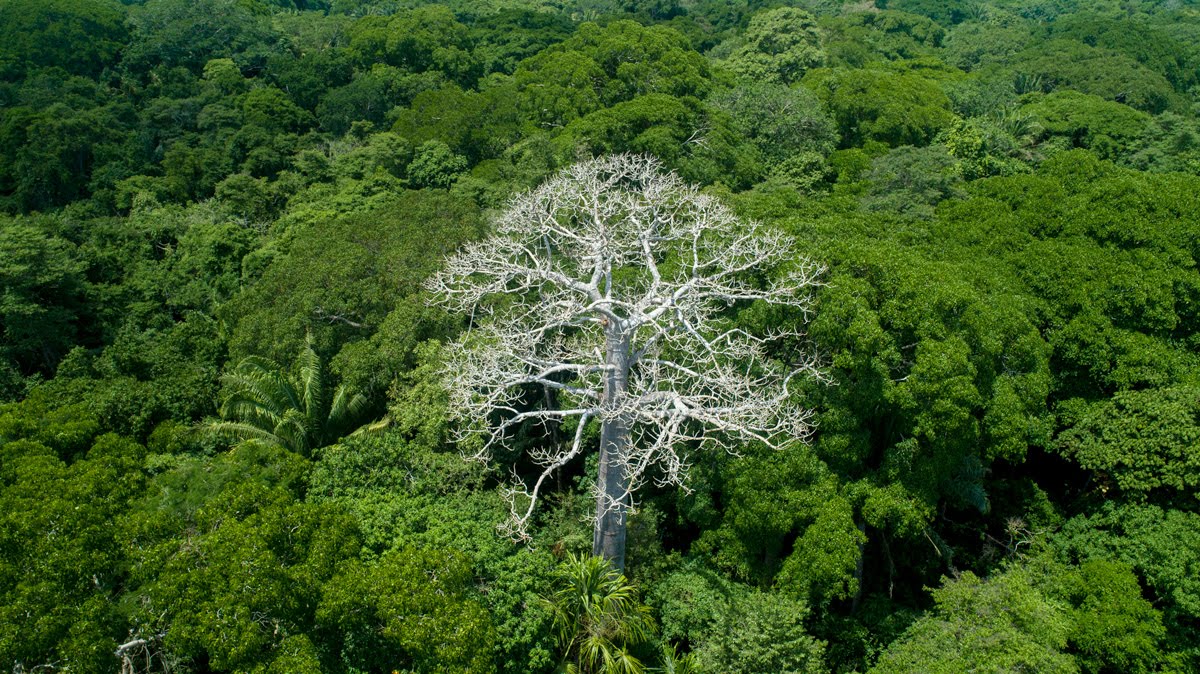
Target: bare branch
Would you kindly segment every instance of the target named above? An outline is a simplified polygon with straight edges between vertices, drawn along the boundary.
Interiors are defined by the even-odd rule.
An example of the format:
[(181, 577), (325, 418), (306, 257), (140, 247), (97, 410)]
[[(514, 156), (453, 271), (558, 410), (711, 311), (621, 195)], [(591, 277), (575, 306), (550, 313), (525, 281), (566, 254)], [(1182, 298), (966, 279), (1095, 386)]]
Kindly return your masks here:
[[(445, 373), (461, 438), (482, 437), (472, 458), (485, 459), (522, 424), (554, 425), (571, 418), (577, 423), (572, 443), (533, 450), (530, 457), (543, 468), (530, 489), (519, 478), (508, 494), (514, 515), (502, 530), (521, 540), (547, 477), (584, 452), (584, 427), (594, 420), (613, 438), (620, 485), (598, 485), (597, 516), (630, 508), (635, 491), (646, 482), (682, 486), (688, 470), (685, 452), (705, 445), (733, 452), (748, 441), (779, 447), (810, 438), (812, 414), (795, 403), (787, 382), (798, 375), (822, 378), (814, 357), (800, 353), (790, 370), (768, 360), (763, 349), (780, 339), (803, 337), (799, 331), (782, 329), (771, 335), (752, 335), (731, 322), (730, 308), (761, 302), (790, 307), (805, 321), (824, 268), (797, 253), (790, 238), (757, 222), (740, 220), (728, 208), (645, 156), (620, 155), (575, 164), (529, 193), (517, 196), (496, 220), (494, 236), (466, 247), (426, 283), (436, 303), (473, 316), (473, 330), (449, 347)], [(557, 409), (538, 408), (533, 388), (554, 390)]]
[(325, 320), (331, 323), (341, 322), (353, 328), (362, 329), (372, 327), (368, 325), (351, 319), (342, 315), (328, 312), (322, 307), (318, 306), (313, 309), (313, 313), (316, 318)]

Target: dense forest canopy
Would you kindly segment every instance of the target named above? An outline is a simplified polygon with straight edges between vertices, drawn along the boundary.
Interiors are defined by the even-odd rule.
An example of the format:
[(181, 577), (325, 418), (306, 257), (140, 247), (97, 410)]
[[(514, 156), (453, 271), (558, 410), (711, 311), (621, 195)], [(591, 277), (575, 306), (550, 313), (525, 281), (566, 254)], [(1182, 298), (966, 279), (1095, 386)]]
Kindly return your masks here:
[[(17, 672), (683, 672), (738, 673), (961, 672), (1183, 673), (1200, 671), (1200, 7), (1191, 0), (645, 0), (0, 0), (0, 667)], [(812, 437), (776, 448), (741, 438), (725, 452), (683, 442), (684, 489), (650, 471), (629, 518), (624, 576), (591, 555), (596, 452), (581, 452), (548, 477), (520, 545), (499, 534), (513, 485), (541, 474), (536, 460), (576, 435), (591, 450), (601, 442), (597, 425), (512, 424), (482, 462), (473, 462), (444, 380), (451, 352), (480, 318), (447, 310), (428, 281), (453, 253), (491, 236), (512, 200), (584, 160), (623, 153), (653, 156), (682, 181), (825, 268), (809, 306), (732, 300), (712, 320), (745, 334), (781, 336), (762, 349), (766, 368), (818, 353), (820, 374), (789, 388), (790, 404), (812, 412)], [(510, 412), (553, 406), (551, 387), (529, 385), (511, 399)], [(772, 288), (781, 270), (765, 267), (746, 278), (747, 288)]]

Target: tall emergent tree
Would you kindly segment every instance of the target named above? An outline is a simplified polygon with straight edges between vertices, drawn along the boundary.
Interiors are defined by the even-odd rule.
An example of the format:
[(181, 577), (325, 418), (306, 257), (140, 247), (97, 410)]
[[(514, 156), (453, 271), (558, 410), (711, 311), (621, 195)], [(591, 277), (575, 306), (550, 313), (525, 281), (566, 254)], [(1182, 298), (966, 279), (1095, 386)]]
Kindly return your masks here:
[(794, 354), (787, 369), (765, 358), (764, 345), (796, 329), (756, 338), (733, 323), (733, 311), (756, 301), (795, 307), (805, 316), (822, 267), (796, 254), (786, 236), (735, 216), (730, 210), (645, 156), (618, 155), (574, 164), (531, 192), (516, 197), (497, 221), (493, 237), (467, 246), (427, 283), (444, 306), (473, 315), (473, 328), (451, 347), (446, 368), (452, 413), (462, 422), (460, 440), (481, 437), (474, 458), (484, 460), (520, 426), (558, 427), (570, 441), (529, 450), (541, 471), (531, 488), (520, 480), (510, 491), (512, 519), (503, 527), (516, 538), (527, 537), (526, 527), (546, 478), (586, 450), (589, 424), (599, 422), (600, 432), (593, 553), (623, 569), (627, 515), (635, 491), (649, 479), (661, 485), (681, 484), (687, 468), (684, 446), (717, 446), (734, 452), (739, 442), (759, 441), (777, 447), (808, 437), (810, 412), (795, 404), (787, 382), (798, 373), (820, 376), (810, 354)]

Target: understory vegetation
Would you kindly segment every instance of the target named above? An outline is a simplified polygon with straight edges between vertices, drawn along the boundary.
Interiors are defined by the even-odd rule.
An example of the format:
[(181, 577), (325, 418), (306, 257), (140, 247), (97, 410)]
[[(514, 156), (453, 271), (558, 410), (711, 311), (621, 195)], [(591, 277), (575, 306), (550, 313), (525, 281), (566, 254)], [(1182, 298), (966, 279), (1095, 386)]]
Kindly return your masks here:
[[(702, 672), (717, 674), (960, 672), (1173, 673), (1200, 672), (1200, 4), (1192, 0), (645, 0), (0, 0), (0, 668), (17, 672), (501, 673)], [(568, 441), (556, 425), (521, 424), (481, 462), (468, 462), (444, 380), (448, 351), (477, 317), (447, 311), (426, 282), (462, 246), (485, 239), (511, 200), (579, 161), (619, 153), (644, 154), (827, 269), (805, 307), (734, 301), (721, 320), (751, 334), (786, 334), (766, 351), (780, 365), (815, 352), (823, 375), (790, 387), (794, 404), (812, 411), (813, 436), (780, 449), (743, 441), (727, 451), (686, 444), (684, 490), (648, 476), (629, 520), (624, 574), (591, 557), (596, 452), (583, 452), (549, 477), (520, 544), (497, 531), (509, 517), (509, 485), (541, 474), (531, 456)], [(514, 406), (540, 405), (551, 394), (532, 387)], [(594, 450), (600, 433), (582, 428), (580, 441)]]

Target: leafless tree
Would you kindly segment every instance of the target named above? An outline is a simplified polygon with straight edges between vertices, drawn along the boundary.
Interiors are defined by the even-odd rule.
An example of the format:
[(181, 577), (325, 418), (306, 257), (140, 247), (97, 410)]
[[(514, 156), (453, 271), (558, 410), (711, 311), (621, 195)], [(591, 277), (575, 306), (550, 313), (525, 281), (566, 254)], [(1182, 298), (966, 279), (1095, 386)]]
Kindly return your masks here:
[(740, 443), (759, 441), (776, 448), (811, 435), (810, 412), (797, 404), (788, 385), (795, 375), (822, 377), (809, 353), (790, 353), (786, 368), (766, 358), (763, 349), (771, 340), (800, 332), (782, 328), (765, 337), (748, 334), (731, 320), (731, 309), (757, 301), (796, 307), (805, 319), (823, 268), (796, 254), (788, 236), (736, 216), (727, 208), (646, 156), (621, 155), (577, 163), (532, 191), (514, 198), (497, 220), (493, 237), (467, 246), (426, 284), (443, 306), (472, 315), (472, 328), (449, 348), (446, 370), (452, 413), (460, 423), (458, 439), (474, 459), (484, 460), (520, 426), (534, 424), (563, 433), (564, 441), (529, 451), (541, 471), (531, 486), (518, 477), (508, 494), (513, 518), (501, 528), (517, 539), (527, 538), (526, 528), (548, 476), (587, 450), (587, 428), (597, 422), (600, 428), (593, 551), (623, 569), (627, 516), (634, 492), (649, 479), (661, 485), (681, 485), (687, 470), (685, 447), (714, 446), (735, 452)]
[(169, 655), (163, 645), (162, 640), (165, 635), (160, 633), (150, 636), (136, 636), (131, 632), (131, 638), (116, 649), (115, 654), (120, 660), (120, 674), (170, 674), (178, 669), (178, 664), (173, 656)]

